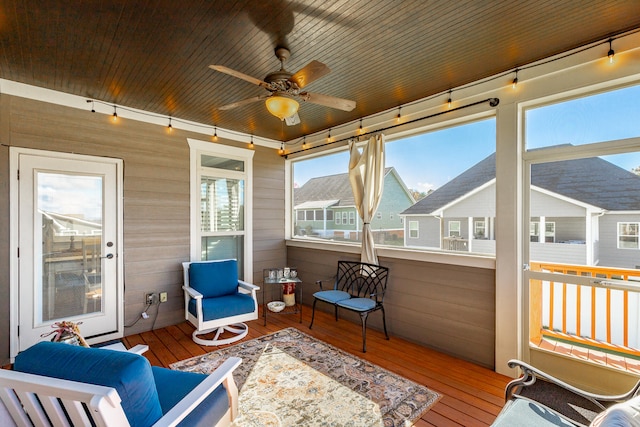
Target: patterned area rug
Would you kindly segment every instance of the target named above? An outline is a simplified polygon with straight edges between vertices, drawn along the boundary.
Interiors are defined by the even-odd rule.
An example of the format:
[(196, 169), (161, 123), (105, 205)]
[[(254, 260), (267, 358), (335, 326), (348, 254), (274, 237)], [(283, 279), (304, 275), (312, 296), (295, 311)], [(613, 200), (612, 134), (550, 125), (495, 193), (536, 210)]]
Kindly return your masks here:
[(186, 360), (172, 364), (171, 369), (205, 373), (210, 373), (230, 356), (242, 357), (243, 361), (233, 374), (240, 390), (239, 403), (239, 416), (233, 424), (240, 427), (267, 426), (409, 426), (438, 401), (440, 395), (416, 383), (307, 335), (294, 328), (288, 328), (278, 332)]

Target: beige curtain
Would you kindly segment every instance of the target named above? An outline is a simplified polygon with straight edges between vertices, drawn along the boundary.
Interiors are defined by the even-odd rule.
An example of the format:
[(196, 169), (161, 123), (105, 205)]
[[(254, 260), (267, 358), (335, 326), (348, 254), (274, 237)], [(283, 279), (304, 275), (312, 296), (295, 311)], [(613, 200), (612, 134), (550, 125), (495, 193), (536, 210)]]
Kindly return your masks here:
[(385, 162), (384, 155), (384, 135), (380, 134), (371, 138), (360, 153), (354, 140), (349, 142), (350, 155), (349, 168), (349, 177), (357, 209), (363, 223), (361, 261), (374, 264), (378, 264), (373, 237), (370, 226), (371, 221), (379, 205), (383, 190)]

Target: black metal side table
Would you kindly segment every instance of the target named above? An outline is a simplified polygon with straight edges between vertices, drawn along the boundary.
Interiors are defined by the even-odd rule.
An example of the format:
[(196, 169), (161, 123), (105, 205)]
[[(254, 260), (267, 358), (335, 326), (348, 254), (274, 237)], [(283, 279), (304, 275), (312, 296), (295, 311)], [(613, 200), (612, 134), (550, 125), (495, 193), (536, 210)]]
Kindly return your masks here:
[[(295, 314), (299, 314), (299, 322), (302, 323), (302, 307), (303, 289), (302, 282), (298, 277), (280, 278), (271, 278), (267, 274), (263, 276), (263, 287), (262, 298), (264, 325), (266, 326), (267, 320), (267, 312), (270, 315)], [(285, 302), (285, 307), (280, 311), (276, 312), (269, 309), (267, 304), (273, 301), (280, 301)]]

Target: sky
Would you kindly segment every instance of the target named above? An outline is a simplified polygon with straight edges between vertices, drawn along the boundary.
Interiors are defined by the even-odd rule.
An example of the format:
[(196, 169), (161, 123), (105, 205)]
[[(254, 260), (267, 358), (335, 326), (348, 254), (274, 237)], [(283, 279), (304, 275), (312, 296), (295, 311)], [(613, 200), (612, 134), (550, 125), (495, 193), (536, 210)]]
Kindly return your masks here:
[(100, 222), (102, 218), (102, 179), (98, 176), (89, 176), (60, 173), (38, 173), (38, 210), (66, 215), (73, 215), (86, 220)]
[[(539, 148), (568, 143), (576, 145), (640, 136), (640, 85), (537, 108), (526, 112), (525, 121), (527, 149)], [(408, 188), (423, 192), (437, 188), (488, 156), (495, 151), (495, 119), (491, 118), (403, 139), (386, 142), (386, 167), (395, 167)], [(301, 187), (309, 178), (348, 172), (348, 151), (340, 153), (300, 162), (294, 163), (294, 183)], [(628, 170), (640, 165), (640, 152), (602, 157)]]

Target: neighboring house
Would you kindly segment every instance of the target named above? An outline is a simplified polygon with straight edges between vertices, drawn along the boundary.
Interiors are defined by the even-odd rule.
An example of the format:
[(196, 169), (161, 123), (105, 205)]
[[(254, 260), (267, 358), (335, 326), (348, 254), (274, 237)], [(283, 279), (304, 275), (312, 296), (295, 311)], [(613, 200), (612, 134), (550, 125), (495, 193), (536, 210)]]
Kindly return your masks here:
[[(348, 173), (344, 173), (310, 179), (302, 187), (294, 189), (294, 198), (295, 232), (296, 236), (307, 235), (314, 235), (324, 238), (335, 239), (358, 240), (362, 229), (362, 222), (357, 211), (349, 179)], [(393, 166), (385, 170), (383, 193), (382, 199), (371, 223), (371, 227), (377, 242), (393, 243), (402, 244), (404, 231), (403, 218), (398, 214), (416, 202)]]
[[(530, 259), (536, 261), (632, 268), (640, 267), (640, 177), (598, 157), (532, 165), (530, 207), (531, 212), (530, 235)], [(405, 246), (495, 254), (495, 154), (492, 154), (401, 213), (405, 220)]]

